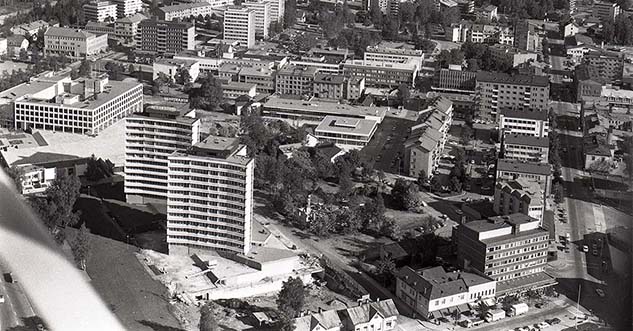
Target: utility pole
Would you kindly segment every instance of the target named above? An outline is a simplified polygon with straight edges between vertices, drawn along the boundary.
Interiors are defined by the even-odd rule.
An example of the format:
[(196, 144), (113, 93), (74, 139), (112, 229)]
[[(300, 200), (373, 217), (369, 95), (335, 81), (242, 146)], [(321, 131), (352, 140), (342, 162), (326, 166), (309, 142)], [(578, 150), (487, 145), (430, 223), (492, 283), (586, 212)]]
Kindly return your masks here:
[[(577, 311), (580, 312), (579, 307), (581, 291), (581, 287), (582, 283), (579, 283), (578, 297), (577, 300)], [(577, 315), (575, 322), (575, 329), (578, 330), (578, 317)]]

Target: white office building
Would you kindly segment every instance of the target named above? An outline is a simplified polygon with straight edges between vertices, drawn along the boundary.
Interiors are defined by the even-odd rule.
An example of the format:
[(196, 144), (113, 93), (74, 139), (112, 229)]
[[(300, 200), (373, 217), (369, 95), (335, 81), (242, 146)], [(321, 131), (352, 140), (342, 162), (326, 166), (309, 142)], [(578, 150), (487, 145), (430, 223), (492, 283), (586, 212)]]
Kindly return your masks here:
[(373, 119), (363, 119), (333, 116), (326, 116), (317, 127), (315, 130), (315, 137), (322, 141), (327, 141), (334, 142), (336, 145), (345, 150), (360, 149), (367, 145), (373, 136), (378, 126), (378, 122)]
[(14, 100), (15, 128), (23, 130), (30, 128), (86, 134), (96, 134), (126, 116), (142, 110), (143, 94), (143, 86), (139, 83), (117, 82), (110, 82), (105, 74), (97, 78), (83, 78), (72, 81), (69, 77), (65, 77), (49, 84), (41, 90), (24, 95)]
[(57, 27), (49, 27), (45, 33), (44, 38), (44, 51), (47, 55), (51, 54), (58, 55), (64, 54), (70, 57), (84, 57), (94, 55), (105, 51), (108, 46), (108, 34), (97, 35), (93, 33), (77, 29)]
[(270, 21), (273, 22), (277, 22), (282, 23), (284, 18), (285, 10), (285, 0), (265, 0), (271, 4), (270, 11)]
[(248, 48), (252, 48), (255, 43), (255, 10), (242, 6), (228, 6), (224, 13), (224, 33), (223, 38), (225, 42), (232, 43), (236, 42)]
[(126, 118), (125, 167), (125, 189), (127, 203), (145, 203), (158, 201), (163, 203), (167, 200), (168, 176), (168, 157), (176, 151), (187, 148), (199, 142), (200, 130), (200, 120), (195, 118), (195, 111), (181, 111), (173, 107), (152, 105), (147, 107), (143, 113), (135, 114)]
[(243, 3), (245, 7), (253, 9), (255, 12), (255, 34), (264, 38), (267, 39), (269, 35), (269, 28), (271, 21), (271, 9), (272, 5), (270, 2), (263, 0), (250, 0)]
[(85, 16), (87, 21), (95, 21), (99, 22), (110, 21), (115, 21), (117, 18), (117, 5), (111, 2), (107, 1), (96, 1), (94, 2), (90, 2), (83, 5)]
[(169, 157), (167, 217), (167, 240), (170, 254), (190, 254), (196, 251), (214, 250), (221, 252), (237, 254), (248, 254), (251, 248), (253, 201), (253, 183), (254, 159), (247, 156), (246, 146), (239, 144), (238, 139), (211, 136), (185, 151), (176, 152)]
[(121, 18), (130, 16), (140, 12), (143, 10), (143, 4), (141, 0), (112, 0), (112, 2), (116, 4), (117, 8), (117, 17)]

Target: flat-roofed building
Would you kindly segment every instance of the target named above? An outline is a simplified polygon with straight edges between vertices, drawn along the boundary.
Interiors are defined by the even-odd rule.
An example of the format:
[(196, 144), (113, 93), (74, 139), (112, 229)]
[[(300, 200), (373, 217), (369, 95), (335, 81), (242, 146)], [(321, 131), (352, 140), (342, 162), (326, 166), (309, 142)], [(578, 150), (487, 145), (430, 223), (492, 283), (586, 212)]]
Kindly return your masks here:
[(537, 23), (532, 22), (528, 20), (524, 20), (516, 24), (514, 30), (514, 45), (519, 48), (524, 50), (529, 51), (540, 53), (543, 51), (542, 47), (543, 41), (545, 37), (545, 31), (541, 25)]
[(270, 9), (270, 21), (273, 22), (282, 23), (285, 13), (285, 1), (283, 0), (266, 0), (271, 4)]
[(502, 180), (511, 180), (524, 179), (537, 181), (543, 188), (546, 194), (549, 195), (551, 188), (552, 172), (550, 164), (531, 162), (524, 162), (516, 160), (502, 159), (498, 159), (496, 171), (496, 179), (498, 182)]
[(521, 213), (491, 217), (485, 220), (474, 221), (459, 225), (455, 231), (455, 241), (457, 245), (457, 252), (458, 264), (465, 269), (482, 274), (497, 281), (497, 296), (539, 288), (555, 284), (554, 280), (544, 272), (547, 261), (549, 242), (549, 232), (541, 227), (538, 220)]
[(479, 116), (487, 120), (498, 121), (499, 111), (503, 109), (510, 109), (525, 110), (529, 109), (540, 110), (547, 110), (549, 99), (549, 78), (545, 76), (513, 75), (502, 73), (484, 72), (482, 71), (477, 73), (476, 84), (476, 92), (479, 98)]
[(415, 62), (411, 61), (400, 63), (388, 63), (381, 61), (357, 60), (348, 60), (343, 63), (343, 73), (349, 76), (364, 77), (366, 86), (377, 87), (396, 87), (401, 84), (405, 84), (409, 86), (415, 86), (415, 81), (419, 68)]
[(176, 152), (169, 156), (167, 215), (167, 241), (170, 254), (185, 255), (190, 256), (192, 252), (211, 250), (235, 254), (248, 254), (251, 249), (253, 202), (254, 159), (247, 156), (246, 146), (240, 145), (238, 139), (210, 136), (203, 141), (186, 150)]
[(531, 110), (524, 111), (507, 109), (503, 109), (500, 114), (498, 125), (499, 131), (501, 135), (514, 134), (538, 137), (547, 137), (549, 130), (549, 119), (546, 110), (542, 111), (536, 110)]
[(21, 35), (23, 36), (28, 34), (32, 36), (36, 35), (41, 30), (46, 30), (50, 26), (59, 26), (59, 24), (49, 24), (48, 22), (41, 20), (37, 20), (32, 22), (18, 25), (11, 27), (10, 31), (15, 35)]
[(165, 203), (168, 196), (168, 156), (181, 149), (186, 149), (200, 141), (200, 120), (195, 118), (195, 110), (182, 110), (176, 107), (159, 105), (148, 105), (143, 112), (126, 117), (125, 162), (125, 179), (124, 188), (127, 203), (141, 203), (156, 202)]
[(588, 98), (591, 99), (600, 97), (602, 90), (602, 88), (606, 81), (600, 77), (597, 68), (591, 65), (582, 63), (576, 67), (574, 73), (574, 84), (576, 87), (576, 101), (580, 102), (581, 101)]
[(598, 18), (603, 22), (614, 22), (617, 16), (619, 16), (621, 12), (621, 8), (619, 4), (611, 2), (605, 1), (595, 1), (593, 4), (593, 15)]
[(476, 72), (442, 68), (436, 72), (433, 82), (432, 89), (444, 92), (455, 92), (474, 93), (476, 82)]
[(490, 52), (492, 59), (496, 62), (503, 62), (508, 63), (515, 67), (523, 63), (532, 62), (537, 62), (538, 53), (525, 51), (511, 45), (496, 44), (489, 47)]
[(255, 13), (255, 35), (267, 39), (269, 36), (269, 28), (272, 21), (271, 18), (271, 8), (273, 4), (267, 0), (250, 0), (243, 2), (243, 6), (252, 9)]
[(156, 20), (147, 19), (142, 21), (138, 24), (138, 30), (136, 38), (136, 52), (137, 56), (172, 56), (186, 50), (193, 50), (195, 47), (195, 26), (188, 22), (183, 22)]
[(545, 137), (537, 137), (529, 135), (524, 135), (513, 133), (504, 135), (503, 140), (503, 154), (504, 158), (525, 161), (545, 163), (548, 163), (549, 145), (549, 138)]
[(414, 63), (420, 68), (422, 67), (425, 57), (424, 52), (420, 50), (401, 48), (396, 48), (377, 46), (368, 46), (364, 54), (364, 61), (381, 61), (387, 63), (405, 63), (409, 62)]
[(303, 68), (291, 65), (288, 65), (277, 72), (275, 80), (276, 90), (275, 88), (276, 93), (283, 95), (312, 95), (313, 91), (313, 85), (317, 70), (313, 68)]
[(115, 39), (115, 27), (113, 23), (99, 22), (90, 21), (86, 23), (86, 24), (83, 30), (87, 32), (93, 33), (96, 35), (107, 34), (109, 39)]
[(495, 186), (493, 211), (498, 214), (505, 215), (520, 213), (527, 215), (538, 220), (542, 225), (545, 208), (545, 193), (543, 188), (538, 181), (525, 179), (521, 178), (516, 180), (506, 180), (498, 181)]
[(256, 84), (236, 82), (228, 82), (223, 84), (222, 83), (223, 93), (223, 97), (226, 99), (235, 99), (242, 96), (247, 96), (251, 98), (255, 97), (257, 93), (256, 92), (257, 85)]
[(206, 16), (210, 16), (213, 12), (214, 7), (210, 4), (206, 2), (201, 2), (199, 3), (186, 3), (167, 6), (162, 7), (158, 8), (158, 18), (162, 20), (169, 21), (176, 19), (186, 19), (191, 17)]
[(297, 127), (306, 124), (315, 126), (319, 125), (324, 118), (329, 115), (342, 117), (364, 119), (372, 119), (381, 123), (384, 118), (388, 109), (387, 107), (364, 106), (357, 106), (332, 102), (311, 100), (307, 101), (303, 100), (274, 97), (270, 97), (262, 106), (262, 115), (266, 117), (281, 119)]
[(237, 80), (242, 83), (255, 84), (257, 93), (271, 94), (275, 92), (275, 73), (273, 70), (266, 67), (242, 67), (237, 74)]
[(224, 18), (223, 37), (224, 41), (231, 43), (238, 43), (242, 46), (249, 48), (252, 48), (255, 44), (255, 36), (256, 14), (254, 9), (243, 6), (228, 6), (224, 12)]
[(57, 173), (55, 168), (48, 168), (30, 164), (28, 165), (22, 165), (17, 167), (21, 174), (20, 179), (21, 193), (24, 195), (42, 193), (46, 191), (50, 187), (57, 177)]
[(91, 21), (103, 22), (106, 21), (115, 21), (117, 18), (117, 5), (109, 1), (92, 1), (94, 2), (89, 2), (83, 5), (83, 9), (85, 14), (86, 20)]
[(462, 313), (471, 309), (468, 304), (495, 297), (496, 293), (496, 280), (474, 273), (462, 271), (447, 272), (440, 266), (415, 270), (407, 265), (396, 271), (396, 296), (402, 300), (416, 315), (428, 320), (435, 320), (444, 317), (442, 311), (459, 309)]
[(364, 119), (344, 117), (334, 116), (326, 116), (315, 129), (315, 136), (320, 140), (333, 142), (338, 146), (345, 150), (360, 149), (367, 145), (373, 136), (378, 126), (378, 122), (373, 119)]
[(162, 58), (157, 60), (152, 64), (153, 70), (153, 80), (157, 79), (161, 73), (166, 75), (175, 81), (180, 71), (185, 71), (189, 74), (190, 80), (189, 82), (195, 82), (198, 77), (200, 73), (200, 67), (197, 61), (174, 59)]
[(138, 13), (118, 19), (115, 23), (115, 34), (117, 38), (121, 39), (124, 44), (135, 46), (136, 36), (138, 32), (138, 27), (141, 21), (142, 21), (148, 18), (141, 13)]
[(66, 55), (73, 58), (91, 56), (105, 51), (108, 46), (108, 34), (97, 35), (93, 33), (77, 29), (57, 27), (49, 27), (46, 31), (44, 37), (44, 50), (45, 54)]
[(597, 52), (589, 52), (583, 56), (583, 61), (588, 64), (596, 68), (600, 78), (608, 82), (613, 82), (622, 79), (624, 62), (624, 57), (622, 53), (602, 50)]
[(117, 16), (120, 18), (131, 16), (142, 11), (143, 11), (143, 4), (142, 0), (110, 0), (117, 5)]
[(53, 84), (27, 95), (23, 95), (14, 101), (15, 121), (15, 129), (27, 130), (28, 128), (87, 134), (96, 134), (126, 116), (142, 110), (143, 95), (142, 90), (142, 84), (136, 83), (109, 81), (105, 74), (97, 78), (83, 78), (72, 81), (69, 77), (61, 78)]

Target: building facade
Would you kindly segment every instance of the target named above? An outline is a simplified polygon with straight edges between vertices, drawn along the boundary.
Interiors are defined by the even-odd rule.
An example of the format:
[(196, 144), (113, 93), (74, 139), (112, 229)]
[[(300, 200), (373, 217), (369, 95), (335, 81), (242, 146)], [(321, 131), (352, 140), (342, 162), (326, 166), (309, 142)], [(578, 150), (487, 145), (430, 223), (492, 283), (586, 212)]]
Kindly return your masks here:
[(544, 274), (544, 270), (547, 260), (549, 241), (548, 231), (542, 228), (538, 220), (520, 213), (493, 217), (484, 220), (469, 222), (458, 226), (455, 232), (457, 248), (458, 264), (467, 270), (471, 270), (491, 278), (497, 281), (497, 296), (542, 286), (552, 279)]
[(271, 7), (274, 5), (270, 2), (265, 0), (250, 0), (243, 3), (243, 7), (244, 6), (251, 9), (255, 12), (255, 35), (265, 39), (269, 38), (269, 31), (270, 23), (274, 21), (271, 19)]
[(237, 43), (248, 48), (252, 48), (255, 43), (255, 36), (256, 14), (255, 10), (244, 6), (228, 6), (224, 13), (224, 32), (223, 37), (224, 41), (231, 43)]
[(375, 133), (378, 126), (378, 121), (371, 119), (354, 119), (345, 117), (331, 116), (326, 116), (315, 129), (315, 137), (322, 141), (327, 141), (332, 142), (344, 150), (361, 149), (367, 145)]
[(501, 135), (513, 134), (529, 136), (540, 138), (541, 137), (547, 137), (549, 130), (549, 119), (546, 111), (539, 111), (535, 110), (531, 111), (523, 111), (504, 109), (499, 116), (498, 127)]
[(91, 21), (101, 22), (108, 21), (115, 21), (117, 18), (117, 5), (109, 1), (95, 1), (93, 2), (89, 2), (83, 5), (83, 9), (85, 14), (86, 20)]
[(72, 80), (68, 77), (61, 79), (41, 90), (21, 97), (14, 101), (15, 121), (15, 128), (25, 130), (29, 128), (85, 134), (96, 134), (126, 116), (142, 110), (143, 95), (141, 83), (109, 82), (106, 74), (100, 77)]
[(387, 63), (380, 61), (352, 60), (348, 60), (343, 63), (343, 73), (347, 76), (364, 77), (366, 86), (377, 87), (396, 87), (401, 84), (405, 84), (411, 86), (415, 86), (415, 81), (419, 69), (417, 65), (411, 61), (400, 63)]
[(186, 149), (200, 141), (200, 120), (195, 118), (195, 111), (182, 112), (172, 107), (150, 105), (143, 112), (126, 117), (125, 162), (125, 178), (124, 189), (126, 196), (126, 202), (131, 203), (166, 202), (168, 195), (168, 156), (179, 150)]
[(546, 137), (540, 137), (513, 133), (507, 134), (503, 137), (503, 145), (502, 150), (504, 158), (531, 162), (548, 163), (549, 155), (549, 139)]
[(504, 109), (525, 110), (547, 110), (549, 99), (549, 78), (545, 76), (511, 75), (502, 73), (482, 72), (477, 72), (476, 91), (479, 100), (479, 116), (487, 120), (498, 122), (500, 111)]
[(116, 4), (117, 8), (117, 16), (120, 18), (131, 16), (142, 11), (143, 9), (143, 4), (141, 0), (111, 0)]
[(69, 28), (49, 27), (45, 33), (44, 38), (44, 51), (46, 54), (65, 55), (75, 58), (94, 55), (105, 51), (108, 47), (108, 34), (96, 35), (90, 32)]
[(542, 187), (546, 194), (550, 195), (552, 175), (551, 166), (548, 164), (532, 162), (523, 162), (515, 160), (503, 159), (498, 159), (496, 171), (496, 181), (507, 180), (515, 180), (519, 179), (534, 180), (538, 182)]
[(583, 61), (591, 66), (596, 68), (600, 78), (608, 82), (613, 82), (622, 79), (623, 72), (624, 58), (620, 53), (608, 51), (592, 52), (591, 51), (583, 56)]
[(193, 50), (195, 47), (195, 25), (185, 22), (178, 22), (155, 20), (142, 20), (138, 25), (138, 30), (136, 38), (136, 52), (138, 56), (168, 56), (177, 54), (185, 50)]
[(275, 81), (276, 89), (276, 93), (283, 95), (312, 95), (314, 82), (317, 72), (317, 70), (313, 68), (302, 68), (291, 65), (288, 65), (277, 72)]
[(115, 33), (116, 37), (120, 39), (124, 44), (134, 46), (136, 41), (136, 36), (138, 32), (138, 27), (141, 21), (147, 19), (147, 17), (139, 13), (122, 18), (118, 19), (115, 23)]
[(196, 18), (201, 15), (202, 17), (208, 16), (210, 17), (213, 11), (212, 5), (206, 2), (187, 3), (168, 6), (160, 7), (158, 10), (158, 15), (159, 19), (167, 21), (171, 21), (175, 19), (186, 19), (192, 17)]
[(595, 1), (593, 4), (593, 15), (599, 19), (604, 22), (614, 22), (616, 18), (620, 15), (621, 11), (621, 7), (616, 3), (605, 1)]
[(443, 69), (436, 71), (432, 88), (436, 90), (450, 92), (474, 92), (476, 84), (476, 72), (441, 68)]
[(167, 215), (167, 241), (170, 254), (189, 254), (193, 251), (213, 250), (234, 254), (248, 254), (251, 248), (253, 201), (254, 160), (246, 155), (246, 146), (239, 145), (237, 138), (209, 137), (185, 151), (179, 151), (169, 156)]
[(545, 208), (545, 196), (544, 191), (538, 181), (521, 179), (516, 180), (498, 181), (495, 186), (494, 197), (494, 202), (493, 209), (497, 214), (504, 215), (519, 213), (526, 215), (538, 220), (542, 225)]

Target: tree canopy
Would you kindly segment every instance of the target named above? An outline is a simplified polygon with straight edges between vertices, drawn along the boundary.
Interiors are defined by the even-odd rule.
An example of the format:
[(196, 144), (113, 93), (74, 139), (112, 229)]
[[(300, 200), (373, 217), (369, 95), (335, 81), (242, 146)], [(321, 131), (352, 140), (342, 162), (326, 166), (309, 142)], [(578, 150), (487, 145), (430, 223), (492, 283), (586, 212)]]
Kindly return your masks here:
[(191, 88), (189, 91), (189, 97), (190, 107), (211, 111), (215, 111), (222, 102), (223, 98), (223, 91), (221, 82), (212, 75), (202, 75), (195, 81), (201, 85), (199, 87)]
[(280, 312), (287, 317), (292, 318), (296, 317), (303, 308), (305, 301), (305, 291), (303, 281), (298, 277), (294, 278), (290, 276), (287, 281), (283, 282), (282, 288), (277, 297), (277, 304)]

